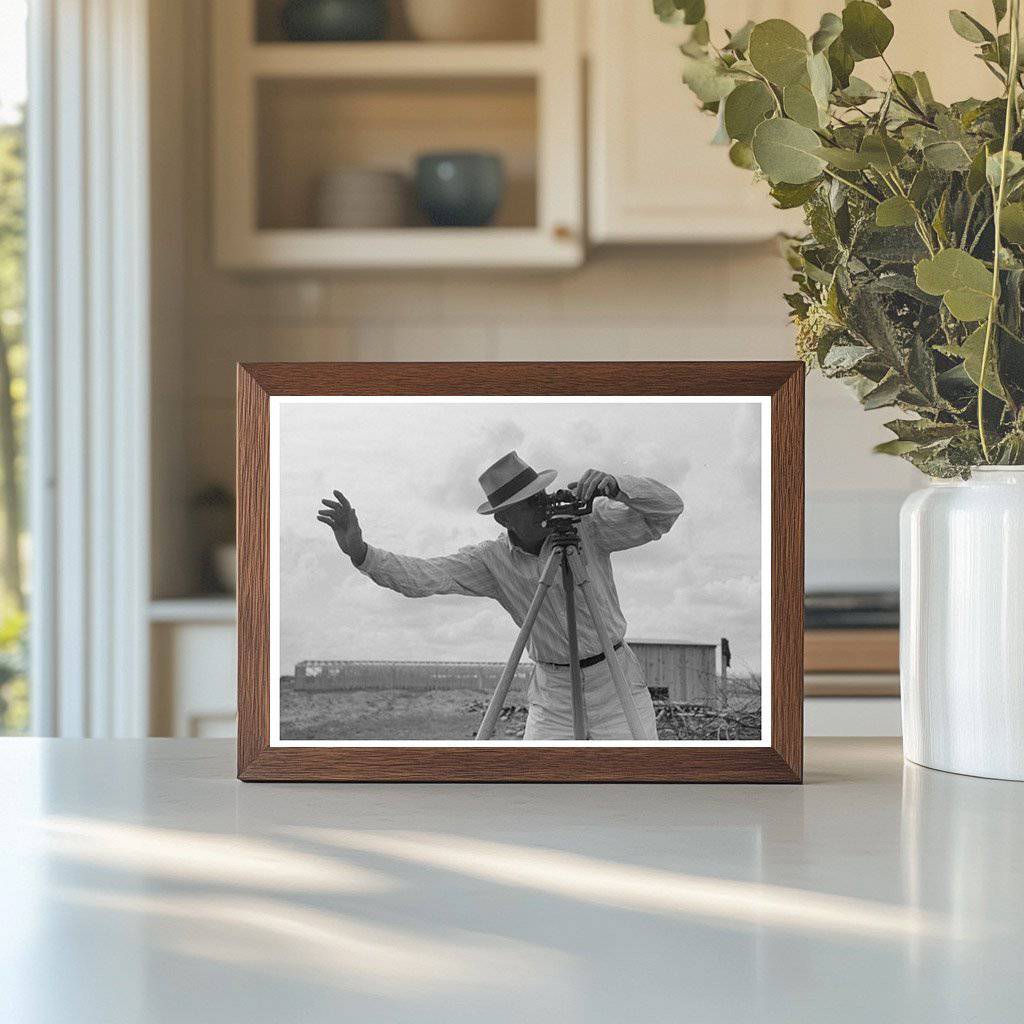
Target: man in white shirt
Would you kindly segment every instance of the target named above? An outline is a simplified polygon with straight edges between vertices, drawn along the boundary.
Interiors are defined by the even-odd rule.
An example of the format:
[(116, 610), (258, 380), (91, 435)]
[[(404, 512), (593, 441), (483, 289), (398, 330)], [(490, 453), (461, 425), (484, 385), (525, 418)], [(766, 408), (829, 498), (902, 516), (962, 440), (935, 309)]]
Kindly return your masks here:
[[(487, 499), (476, 511), (493, 517), (505, 529), (500, 535), (445, 556), (422, 558), (388, 552), (365, 543), (355, 510), (339, 490), (324, 500), (316, 518), (330, 526), (340, 547), (357, 569), (379, 585), (413, 598), (448, 593), (497, 599), (519, 626), (523, 622), (551, 547), (549, 527), (542, 526), (538, 515), (556, 471), (536, 472), (512, 451), (488, 468), (479, 478)], [(653, 707), (639, 663), (624, 640), (627, 625), (620, 606), (612, 571), (610, 554), (656, 540), (670, 529), (683, 510), (682, 498), (667, 486), (646, 478), (589, 469), (569, 487), (580, 500), (599, 499), (578, 526), (596, 604), (610, 634), (643, 727), (643, 739), (657, 740)], [(537, 667), (530, 690), (525, 740), (573, 739), (573, 722), (565, 602), (562, 580), (558, 576), (536, 620), (527, 648)], [(584, 702), (590, 739), (631, 739), (631, 733), (586, 602), (577, 602), (578, 641), (584, 681)]]

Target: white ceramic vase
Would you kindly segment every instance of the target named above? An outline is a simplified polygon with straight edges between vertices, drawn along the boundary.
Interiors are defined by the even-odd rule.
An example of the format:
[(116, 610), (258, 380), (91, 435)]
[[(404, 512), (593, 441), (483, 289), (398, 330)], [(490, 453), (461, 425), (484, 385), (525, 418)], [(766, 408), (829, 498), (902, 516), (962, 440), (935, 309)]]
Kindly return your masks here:
[(901, 511), (901, 598), (900, 661), (904, 752), (907, 758), (924, 766), (962, 774), (1024, 781), (1024, 467), (984, 467), (975, 469), (970, 480), (936, 481), (909, 496)]

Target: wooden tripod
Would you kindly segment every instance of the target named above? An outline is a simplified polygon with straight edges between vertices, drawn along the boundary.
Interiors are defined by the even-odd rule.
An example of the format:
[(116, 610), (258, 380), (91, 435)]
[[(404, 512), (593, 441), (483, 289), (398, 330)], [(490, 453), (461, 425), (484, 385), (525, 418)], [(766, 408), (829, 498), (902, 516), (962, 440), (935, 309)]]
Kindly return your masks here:
[(500, 679), (490, 701), (476, 736), (477, 741), (490, 740), (530, 635), (539, 613), (559, 571), (562, 576), (565, 598), (571, 680), (574, 739), (590, 739), (583, 697), (583, 678), (579, 654), (575, 596), (577, 586), (583, 596), (593, 622), (633, 739), (641, 739), (643, 734), (641, 722), (607, 628), (593, 594), (582, 551), (578, 531), (573, 527), (568, 529), (560, 529), (552, 535), (553, 547), (544, 566), (537, 588)]

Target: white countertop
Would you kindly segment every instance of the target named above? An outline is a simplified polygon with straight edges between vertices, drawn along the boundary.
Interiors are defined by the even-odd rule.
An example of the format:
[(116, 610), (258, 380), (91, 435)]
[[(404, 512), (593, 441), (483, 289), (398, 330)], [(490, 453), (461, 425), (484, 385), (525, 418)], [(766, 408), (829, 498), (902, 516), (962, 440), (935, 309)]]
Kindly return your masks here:
[(0, 740), (0, 1021), (13, 1024), (113, 1022), (471, 1022), (814, 1022), (1004, 1022), (1019, 1019), (1024, 1002), (1024, 785), (941, 774), (903, 763), (895, 740), (809, 740), (805, 786), (243, 785), (234, 780), (234, 746), (228, 741), (102, 741)]

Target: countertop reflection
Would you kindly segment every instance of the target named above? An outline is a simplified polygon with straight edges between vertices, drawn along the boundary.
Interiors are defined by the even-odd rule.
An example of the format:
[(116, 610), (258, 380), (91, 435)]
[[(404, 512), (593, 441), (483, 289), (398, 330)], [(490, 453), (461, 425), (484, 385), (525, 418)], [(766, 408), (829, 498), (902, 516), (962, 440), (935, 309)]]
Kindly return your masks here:
[(13, 1022), (318, 1021), (720, 1021), (1009, 1021), (1024, 1008), (1024, 785), (943, 774), (904, 763), (896, 740), (808, 740), (805, 786), (243, 785), (234, 780), (234, 747), (226, 741), (86, 741), (0, 740), (0, 908), (0, 1020)]

